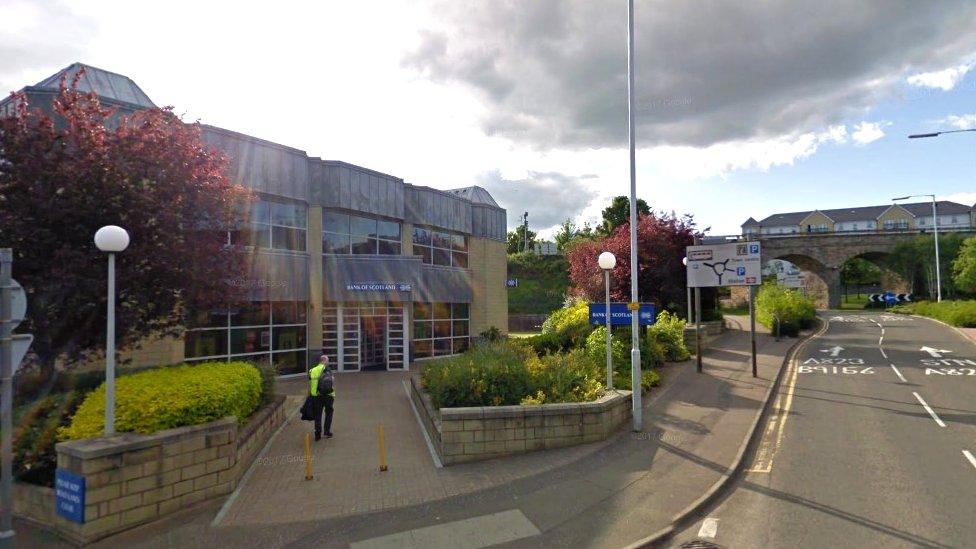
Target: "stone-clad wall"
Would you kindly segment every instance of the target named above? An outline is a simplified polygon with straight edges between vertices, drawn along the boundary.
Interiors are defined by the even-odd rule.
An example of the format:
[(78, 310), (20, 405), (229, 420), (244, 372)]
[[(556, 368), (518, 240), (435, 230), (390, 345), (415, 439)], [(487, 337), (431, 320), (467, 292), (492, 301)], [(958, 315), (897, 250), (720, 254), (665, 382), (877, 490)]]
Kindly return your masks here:
[(113, 437), (62, 442), (57, 445), (58, 468), (85, 477), (85, 523), (79, 524), (55, 516), (53, 489), (18, 486), (27, 500), (18, 511), (19, 515), (55, 529), (71, 541), (84, 544), (159, 518), (196, 503), (230, 493), (271, 434), (284, 422), (284, 399), (281, 395), (272, 404), (257, 411), (246, 425), (240, 426), (233, 416), (205, 424), (162, 431), (150, 435), (124, 434)]
[(510, 406), (434, 409), (429, 399), (419, 386), (419, 380), (413, 376), (411, 395), (442, 462), (446, 465), (487, 459), (539, 450), (569, 446), (602, 440), (606, 438), (631, 417), (630, 391), (616, 391), (594, 402), (549, 404), (530, 406)]

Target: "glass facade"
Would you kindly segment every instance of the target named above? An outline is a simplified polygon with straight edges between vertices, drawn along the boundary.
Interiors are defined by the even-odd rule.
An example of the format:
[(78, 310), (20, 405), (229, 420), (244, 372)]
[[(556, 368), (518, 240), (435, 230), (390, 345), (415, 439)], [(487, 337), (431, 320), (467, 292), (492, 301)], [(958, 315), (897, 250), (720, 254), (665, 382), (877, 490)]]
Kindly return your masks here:
[(307, 305), (305, 301), (271, 301), (267, 302), (254, 302), (233, 311), (190, 312), (185, 321), (184, 351), (187, 362), (210, 360), (248, 360), (256, 362), (271, 362), (280, 375), (304, 372), (306, 368), (306, 353)]
[(355, 215), (327, 210), (323, 210), (323, 254), (330, 254), (401, 255), (401, 226), (399, 222)]
[(421, 257), (424, 263), (435, 265), (450, 266), (468, 268), (468, 243), (465, 235), (435, 230), (423, 227), (415, 227), (412, 238), (414, 255)]
[(425, 303), (415, 302), (413, 305), (412, 358), (422, 358), (455, 354), (465, 351), (470, 345), (470, 332), (469, 303)]
[(269, 201), (261, 199), (252, 203), (239, 227), (230, 233), (230, 243), (258, 248), (293, 251), (306, 251), (307, 209), (301, 204)]

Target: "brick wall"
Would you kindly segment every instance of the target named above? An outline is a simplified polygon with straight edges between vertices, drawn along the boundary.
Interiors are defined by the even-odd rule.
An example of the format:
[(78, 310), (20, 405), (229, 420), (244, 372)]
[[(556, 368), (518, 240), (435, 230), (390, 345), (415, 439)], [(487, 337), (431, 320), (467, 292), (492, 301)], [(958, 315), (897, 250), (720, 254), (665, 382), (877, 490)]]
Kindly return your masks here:
[[(284, 397), (280, 396), (272, 404), (261, 409), (242, 427), (233, 416), (205, 424), (162, 431), (150, 435), (124, 434), (113, 437), (64, 442), (57, 445), (58, 468), (86, 477), (85, 522), (79, 525), (56, 516), (51, 523), (60, 534), (77, 543), (87, 543), (156, 519), (199, 502), (230, 493), (255, 456), (271, 434), (284, 420)], [(39, 521), (44, 511), (30, 507), (28, 517)], [(47, 501), (53, 517), (54, 496), (52, 491)]]
[(616, 391), (594, 402), (549, 404), (532, 406), (510, 406), (434, 409), (427, 396), (420, 387), (418, 378), (413, 376), (411, 396), (415, 403), (442, 462), (446, 465), (493, 458), (539, 450), (563, 447), (604, 440), (631, 418), (631, 400), (629, 391)]

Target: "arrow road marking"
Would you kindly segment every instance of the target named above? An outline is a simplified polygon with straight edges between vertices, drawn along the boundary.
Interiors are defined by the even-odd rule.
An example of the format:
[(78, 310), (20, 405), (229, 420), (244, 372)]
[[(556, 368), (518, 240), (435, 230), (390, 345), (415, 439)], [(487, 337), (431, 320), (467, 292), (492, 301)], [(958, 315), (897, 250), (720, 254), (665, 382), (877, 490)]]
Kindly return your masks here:
[(932, 348), (933, 347), (924, 346), (920, 348), (920, 351), (929, 353), (931, 357), (936, 358), (942, 358), (942, 353), (950, 353), (953, 351), (948, 350)]
[(942, 421), (934, 411), (922, 398), (917, 392), (913, 392), (913, 394), (920, 403), (929, 414), (939, 426), (945, 428), (946, 424)]
[(718, 523), (719, 519), (709, 517), (705, 519), (699, 531), (698, 536), (700, 538), (710, 538), (714, 539), (717, 534)]
[(823, 349), (819, 352), (826, 353), (830, 353), (830, 357), (837, 357), (840, 352), (844, 350), (844, 348), (840, 346), (835, 346), (828, 349)]

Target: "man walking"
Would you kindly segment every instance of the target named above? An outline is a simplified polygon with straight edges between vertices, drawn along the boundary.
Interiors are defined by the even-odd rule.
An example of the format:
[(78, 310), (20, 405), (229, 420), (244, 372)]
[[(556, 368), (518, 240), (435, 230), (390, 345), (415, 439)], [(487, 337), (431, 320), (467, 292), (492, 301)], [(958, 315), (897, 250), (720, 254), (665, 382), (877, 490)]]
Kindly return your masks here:
[(314, 432), (316, 442), (321, 439), (322, 430), (322, 416), (323, 408), (325, 409), (324, 432), (327, 438), (332, 438), (331, 426), (333, 418), (335, 393), (333, 372), (329, 365), (328, 355), (321, 355), (319, 363), (309, 370), (310, 394), (313, 398)]

